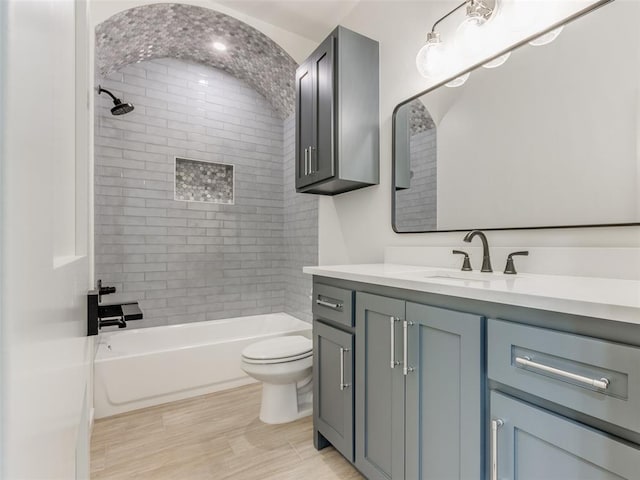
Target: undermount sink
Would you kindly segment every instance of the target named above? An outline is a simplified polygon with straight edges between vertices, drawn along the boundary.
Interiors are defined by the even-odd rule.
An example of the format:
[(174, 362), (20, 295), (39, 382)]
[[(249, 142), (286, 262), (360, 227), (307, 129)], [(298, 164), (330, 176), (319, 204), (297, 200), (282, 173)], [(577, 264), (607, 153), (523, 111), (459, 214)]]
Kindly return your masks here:
[(513, 280), (512, 276), (506, 276), (500, 273), (493, 273), (473, 272), (438, 270), (436, 271), (429, 271), (415, 272), (412, 276), (427, 280), (433, 280), (441, 283), (445, 283), (453, 285), (482, 286), (488, 286), (493, 283), (498, 282), (504, 282), (508, 280)]
[(504, 280), (504, 276), (491, 273), (471, 272), (460, 272), (438, 271), (432, 272), (421, 272), (425, 278), (438, 278), (471, 281), (489, 281)]

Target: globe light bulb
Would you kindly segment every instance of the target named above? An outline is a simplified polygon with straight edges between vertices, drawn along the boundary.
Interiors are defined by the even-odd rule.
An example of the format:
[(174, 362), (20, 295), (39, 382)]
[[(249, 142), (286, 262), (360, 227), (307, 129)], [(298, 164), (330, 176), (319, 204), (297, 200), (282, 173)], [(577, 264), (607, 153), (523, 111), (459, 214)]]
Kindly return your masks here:
[(535, 46), (541, 46), (546, 45), (554, 41), (560, 34), (565, 26), (561, 26), (557, 28), (545, 34), (544, 34), (529, 42), (530, 45)]
[(488, 68), (489, 69), (498, 67), (504, 64), (510, 56), (512, 52), (507, 52), (507, 53), (492, 60), (482, 65), (484, 68)]
[(453, 88), (462, 86), (468, 79), (471, 73), (467, 73), (458, 77), (457, 77), (445, 84), (445, 86)]
[(482, 53), (486, 45), (486, 38), (483, 34), (482, 27), (486, 21), (481, 17), (467, 17), (460, 25), (457, 29), (456, 34), (456, 47), (465, 57), (475, 57)]
[(433, 79), (443, 74), (445, 67), (445, 50), (438, 33), (433, 32), (429, 32), (427, 36), (427, 43), (421, 48), (416, 57), (416, 66), (420, 74), (424, 77), (429, 79)]

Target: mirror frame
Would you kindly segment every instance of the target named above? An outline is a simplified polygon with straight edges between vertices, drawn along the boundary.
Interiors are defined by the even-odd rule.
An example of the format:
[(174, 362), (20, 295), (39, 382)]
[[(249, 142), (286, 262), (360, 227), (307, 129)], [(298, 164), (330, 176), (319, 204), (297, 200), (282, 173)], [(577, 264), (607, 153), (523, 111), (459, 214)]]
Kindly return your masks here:
[(449, 232), (465, 232), (475, 228), (487, 231), (514, 230), (528, 230), (574, 228), (613, 227), (640, 226), (640, 222), (600, 224), (557, 225), (524, 227), (494, 227), (490, 228), (472, 227), (461, 229), (430, 230), (406, 232), (398, 230), (396, 226), (396, 171), (396, 117), (399, 109), (403, 106), (442, 86), (461, 75), (472, 72), (486, 63), (514, 50), (526, 45), (532, 40), (554, 30), (559, 27), (569, 23), (616, 0), (600, 0), (563, 20), (555, 23), (549, 27), (520, 41), (492, 56), (479, 62), (464, 70), (401, 102), (394, 108), (392, 116), (392, 149), (391, 202), (391, 223), (393, 231), (398, 234), (415, 234)]

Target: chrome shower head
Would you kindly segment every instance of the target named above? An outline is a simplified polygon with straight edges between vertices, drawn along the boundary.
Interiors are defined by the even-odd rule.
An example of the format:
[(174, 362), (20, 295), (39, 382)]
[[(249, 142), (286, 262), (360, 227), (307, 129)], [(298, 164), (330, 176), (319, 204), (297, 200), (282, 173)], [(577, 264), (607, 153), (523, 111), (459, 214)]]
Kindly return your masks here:
[(124, 103), (116, 97), (109, 91), (99, 86), (98, 91), (99, 94), (105, 93), (109, 95), (113, 100), (115, 106), (111, 108), (112, 115), (122, 115), (130, 112), (134, 110), (133, 104), (129, 103)]

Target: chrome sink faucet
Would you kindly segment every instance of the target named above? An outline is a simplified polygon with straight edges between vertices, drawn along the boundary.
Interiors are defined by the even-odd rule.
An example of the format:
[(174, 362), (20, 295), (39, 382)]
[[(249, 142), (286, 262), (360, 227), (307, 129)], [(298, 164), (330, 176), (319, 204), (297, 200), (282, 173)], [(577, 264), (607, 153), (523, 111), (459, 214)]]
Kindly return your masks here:
[(473, 230), (466, 234), (463, 240), (470, 243), (475, 236), (479, 236), (482, 242), (483, 248), (483, 260), (481, 270), (481, 272), (493, 272), (491, 264), (488, 242), (486, 236), (482, 231), (478, 230)]

